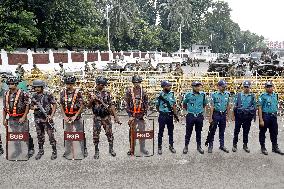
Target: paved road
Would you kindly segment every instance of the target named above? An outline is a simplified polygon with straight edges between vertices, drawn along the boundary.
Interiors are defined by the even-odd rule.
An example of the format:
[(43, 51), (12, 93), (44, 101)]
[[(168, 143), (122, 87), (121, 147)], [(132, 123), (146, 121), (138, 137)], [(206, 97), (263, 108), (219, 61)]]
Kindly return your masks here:
[[(203, 155), (198, 154), (196, 150), (195, 137), (195, 132), (191, 140), (189, 154), (183, 156), (182, 151), (184, 145), (185, 119), (180, 123), (175, 125), (175, 146), (178, 154), (170, 154), (167, 143), (168, 139), (166, 132), (165, 133), (163, 148), (164, 152), (162, 156), (158, 156), (155, 150), (155, 156), (147, 158), (138, 158), (128, 157), (126, 153), (128, 149), (128, 127), (126, 124), (127, 120), (125, 117), (121, 117), (123, 125), (114, 124), (115, 149), (117, 153), (117, 157), (113, 158), (107, 153), (108, 149), (107, 139), (102, 131), (100, 148), (101, 156), (99, 160), (93, 160), (94, 151), (94, 147), (92, 143), (92, 122), (89, 116), (85, 118), (86, 122), (87, 143), (89, 155), (86, 159), (79, 161), (66, 160), (61, 157), (64, 151), (62, 137), (63, 133), (61, 117), (56, 118), (57, 130), (56, 136), (58, 143), (58, 150), (59, 156), (57, 160), (53, 161), (50, 160), (51, 152), (51, 148), (46, 137), (45, 154), (41, 160), (37, 161), (33, 158), (26, 162), (13, 162), (7, 161), (2, 155), (0, 158), (0, 188), (108, 188), (219, 188), (273, 188), (277, 189), (284, 188), (284, 157), (271, 153), (271, 144), (269, 138), (269, 134), (267, 134), (267, 146), (270, 153), (266, 156), (261, 155), (258, 142), (258, 134), (257, 123), (253, 124), (249, 139), (250, 154), (245, 153), (241, 148), (237, 153), (232, 153), (226, 154), (218, 150), (218, 131), (216, 134), (213, 154), (208, 154), (207, 152)], [(233, 124), (230, 122), (225, 135), (226, 140), (225, 144), (230, 150), (232, 146)], [(284, 123), (279, 118), (279, 142), (280, 146), (284, 151)], [(208, 128), (207, 120), (203, 130), (203, 144), (207, 134)], [(31, 125), (31, 132), (36, 142), (35, 129)], [(0, 127), (2, 139), (5, 135), (3, 127)], [(155, 134), (155, 139), (157, 135), (157, 128)], [(239, 148), (243, 144), (239, 142)]]

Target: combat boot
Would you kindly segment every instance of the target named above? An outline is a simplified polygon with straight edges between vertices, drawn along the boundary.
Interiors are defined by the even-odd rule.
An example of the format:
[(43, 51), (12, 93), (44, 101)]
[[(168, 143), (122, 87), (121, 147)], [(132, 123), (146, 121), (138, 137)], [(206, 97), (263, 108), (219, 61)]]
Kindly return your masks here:
[(169, 145), (169, 149), (172, 153), (176, 153), (176, 151), (173, 146), (174, 145)]
[(94, 159), (99, 159), (99, 148), (97, 143), (95, 146), (95, 152)]
[(111, 142), (109, 145), (109, 152), (111, 155), (111, 156), (115, 157), (116, 155), (115, 151), (113, 149), (113, 144)]
[(250, 151), (247, 145), (248, 144), (243, 144), (243, 148), (245, 152), (250, 153)]
[(272, 152), (282, 155), (284, 155), (284, 153), (279, 149), (278, 145), (276, 145), (272, 147)]
[(162, 155), (162, 147), (160, 145), (158, 148), (158, 154), (161, 155)]
[(228, 151), (227, 148), (223, 146), (224, 147), (220, 147), (219, 149), (224, 152), (227, 153), (229, 153), (229, 149)]
[(55, 160), (57, 157), (57, 151), (56, 146), (52, 146), (53, 151), (51, 156), (51, 160)]
[(200, 145), (197, 146), (197, 150), (200, 154), (204, 154), (204, 151)]
[(187, 154), (188, 152), (188, 145), (185, 145), (184, 149), (183, 150), (183, 154)]
[(43, 156), (44, 152), (43, 148), (41, 147), (40, 147), (38, 152), (35, 158), (37, 160), (38, 160)]
[(0, 154), (1, 156), (4, 152), (4, 150), (1, 144), (0, 147)]
[(262, 146), (261, 149), (262, 154), (267, 155), (268, 155), (267, 148), (266, 150), (265, 146)]
[(85, 148), (83, 153), (85, 158), (86, 156), (87, 158), (88, 154), (87, 148)]
[(33, 147), (32, 149), (29, 149), (28, 154), (28, 158), (30, 158), (34, 155), (35, 151)]
[(237, 152), (237, 145), (235, 144), (233, 144), (232, 152), (233, 150), (233, 152)]

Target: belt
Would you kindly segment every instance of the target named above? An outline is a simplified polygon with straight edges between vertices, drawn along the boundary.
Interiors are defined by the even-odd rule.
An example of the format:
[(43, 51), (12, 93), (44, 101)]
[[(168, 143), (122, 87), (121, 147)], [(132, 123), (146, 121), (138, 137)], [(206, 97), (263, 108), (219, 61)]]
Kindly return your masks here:
[(203, 113), (203, 112), (199, 113), (188, 113), (189, 115), (193, 115), (194, 117), (198, 117), (204, 114)]
[(160, 110), (159, 114), (162, 115), (172, 116), (172, 113), (170, 112), (161, 112)]
[(77, 114), (64, 114), (68, 117), (72, 117), (76, 115)]
[(217, 113), (218, 114), (223, 115), (227, 114), (227, 111), (215, 111), (215, 109), (213, 113)]
[(273, 116), (277, 116), (277, 112), (273, 113), (269, 113), (263, 112), (263, 114)]

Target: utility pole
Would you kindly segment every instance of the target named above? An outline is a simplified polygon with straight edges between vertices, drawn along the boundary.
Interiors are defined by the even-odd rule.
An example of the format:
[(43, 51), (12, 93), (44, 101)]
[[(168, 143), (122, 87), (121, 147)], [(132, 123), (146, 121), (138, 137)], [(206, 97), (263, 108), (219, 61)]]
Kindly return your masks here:
[(179, 33), (180, 31), (180, 58), (182, 58), (182, 43), (181, 39), (182, 35), (182, 30), (181, 32), (182, 28), (182, 24), (180, 24)]
[(109, 14), (109, 5), (107, 5), (107, 16), (106, 14), (107, 18), (107, 33), (108, 37), (107, 35), (108, 41), (108, 49), (109, 53), (111, 49), (110, 48), (110, 29)]

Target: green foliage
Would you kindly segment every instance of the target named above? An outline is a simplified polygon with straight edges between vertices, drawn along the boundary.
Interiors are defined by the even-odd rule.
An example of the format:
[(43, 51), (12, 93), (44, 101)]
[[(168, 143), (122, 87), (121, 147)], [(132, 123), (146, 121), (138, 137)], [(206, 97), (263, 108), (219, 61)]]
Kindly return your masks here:
[[(195, 43), (211, 45), (214, 52), (232, 52), (233, 48), (238, 53), (243, 53), (259, 47), (265, 47), (264, 38), (248, 31), (242, 31), (237, 23), (233, 22), (230, 15), (231, 10), (228, 3), (210, 0), (101, 0), (4, 0), (0, 0), (0, 28), (2, 32), (0, 35), (0, 47), (10, 50), (19, 47), (34, 47), (57, 48), (61, 47), (70, 49), (79, 48), (106, 50), (108, 49), (107, 40), (107, 27), (110, 26), (110, 37), (111, 49), (115, 51), (126, 50), (140, 50), (142, 51), (153, 50), (172, 52), (179, 50), (179, 29), (181, 26), (182, 36), (182, 48), (188, 48)], [(109, 12), (107, 21), (107, 5)], [(246, 47), (244, 52), (244, 43)]]

